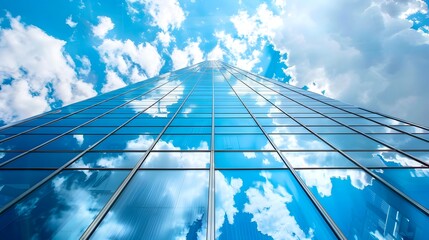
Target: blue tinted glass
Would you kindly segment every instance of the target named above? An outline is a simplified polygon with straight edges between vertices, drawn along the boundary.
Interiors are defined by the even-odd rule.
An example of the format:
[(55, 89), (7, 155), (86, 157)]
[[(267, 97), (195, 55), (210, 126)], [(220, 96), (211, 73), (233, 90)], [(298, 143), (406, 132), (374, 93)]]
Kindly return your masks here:
[(165, 132), (165, 134), (211, 134), (211, 127), (168, 127)]
[(339, 125), (339, 124), (327, 118), (296, 118), (297, 121), (304, 125)]
[(331, 150), (332, 148), (330, 147), (321, 140), (315, 136), (313, 135), (304, 135), (306, 134), (300, 135), (287, 135), (271, 134), (270, 136), (273, 140), (277, 147), (281, 150)]
[(336, 147), (341, 150), (388, 150), (389, 148), (366, 137), (362, 135), (358, 134), (323, 134), (325, 135), (320, 135), (321, 137)]
[(211, 135), (163, 135), (155, 145), (154, 150), (174, 150), (178, 151), (183, 150), (208, 150), (211, 145)]
[(94, 150), (131, 150), (144, 151), (148, 149), (153, 142), (157, 135), (111, 135), (95, 147)]
[(371, 136), (394, 147), (398, 149), (405, 150), (428, 150), (429, 148), (429, 143), (425, 141), (418, 139), (406, 134), (371, 134)]
[(360, 131), (364, 133), (397, 133), (399, 132), (389, 127), (379, 126), (353, 126), (353, 128)]
[(327, 167), (325, 168), (332, 167), (357, 167), (352, 162), (338, 152), (283, 152), (283, 154), (286, 158), (292, 165), (292, 167), (297, 168), (312, 168)]
[(215, 126), (253, 126), (257, 126), (255, 121), (251, 118), (215, 118)]
[(347, 152), (347, 154), (355, 160), (360, 163), (366, 167), (404, 167), (406, 166), (417, 167), (424, 166), (416, 161), (415, 161), (408, 157), (397, 152), (387, 152), (379, 151), (377, 152)]
[(427, 239), (427, 226), (429, 226), (429, 218), (405, 200), (363, 171), (356, 169), (325, 169), (323, 170), (297, 170), (299, 174), (319, 201), (327, 211), (348, 239), (373, 239), (374, 236), (378, 236), (378, 239)]
[(0, 143), (0, 149), (3, 150), (29, 150), (55, 137), (54, 135), (21, 135), (16, 137), (15, 137), (4, 142)]
[(258, 127), (238, 127), (232, 126), (230, 127), (215, 127), (215, 133), (218, 134), (232, 134), (249, 133), (262, 134), (262, 132), (260, 128)]
[(35, 184), (40, 181), (51, 173), (53, 171), (43, 170), (0, 170), (0, 183), (1, 187), (0, 192), (0, 207), (4, 207), (9, 202), (17, 197)]
[(286, 168), (286, 166), (280, 157), (276, 152), (215, 152), (215, 167), (218, 168)]
[(84, 155), (74, 162), (69, 168), (133, 168), (135, 165), (141, 158), (144, 154), (144, 152), (89, 152)]
[(142, 168), (209, 168), (210, 164), (210, 152), (151, 152), (142, 164)]
[(264, 130), (268, 133), (311, 133), (303, 127), (293, 126), (289, 127), (264, 127)]
[(346, 125), (379, 125), (378, 123), (362, 118), (336, 118), (334, 119)]
[(14, 157), (22, 153), (20, 152), (0, 152), (0, 163), (1, 163), (5, 162)]
[(3, 236), (7, 236), (11, 239), (78, 239), (98, 213), (128, 173), (128, 171), (65, 171), (42, 186), (35, 191), (0, 215), (0, 230)]
[(60, 167), (75, 157), (78, 153), (57, 152), (53, 153), (30, 152), (30, 153), (23, 155), (25, 156), (20, 157), (2, 167), (4, 168), (56, 168)]
[(165, 118), (138, 118), (131, 121), (127, 124), (126, 125), (127, 127), (144, 126), (165, 126), (169, 121), (169, 119)]
[(137, 135), (144, 134), (159, 134), (163, 129), (163, 127), (123, 127), (114, 133), (117, 134), (139, 134)]
[(216, 185), (215, 202), (215, 227), (217, 239), (330, 239), (336, 239), (328, 226), (307, 196), (292, 176), (289, 171), (283, 170), (273, 170), (269, 171), (251, 170), (242, 171), (228, 170), (216, 171), (215, 180)]
[(292, 119), (290, 118), (257, 118), (257, 121), (263, 126), (269, 126), (286, 125), (300, 125)]
[(218, 150), (275, 150), (264, 135), (259, 135), (241, 134), (239, 135), (215, 135), (215, 149)]
[(352, 130), (342, 126), (328, 127), (327, 126), (321, 127), (309, 126), (309, 130), (310, 129), (316, 133), (350, 133), (354, 133), (356, 132)]
[(71, 134), (108, 134), (112, 132), (116, 127), (81, 127), (71, 132)]
[(428, 164), (429, 164), (429, 151), (425, 152), (406, 152), (409, 154)]
[(27, 133), (28, 134), (61, 134), (66, 132), (73, 128), (74, 127), (40, 127)]
[(208, 184), (208, 171), (202, 170), (146, 171), (142, 170), (137, 173), (126, 188), (110, 211), (95, 231), (92, 237), (94, 239), (197, 239), (199, 235), (204, 238), (206, 234), (207, 224)]
[(27, 127), (11, 126), (13, 127), (8, 127), (1, 130), (0, 129), (0, 134), (17, 134), (32, 128), (34, 127)]
[(103, 137), (102, 135), (88, 135), (78, 134), (75, 134), (71, 135), (65, 135), (44, 146), (39, 149), (42, 150), (83, 150), (88, 148), (91, 146)]
[(212, 119), (210, 118), (176, 118), (172, 121), (171, 126), (211, 126), (211, 123)]
[(419, 168), (421, 169), (373, 169), (372, 171), (394, 186), (401, 191), (406, 194), (413, 199), (421, 204), (429, 210), (429, 191), (425, 191), (429, 188), (429, 169), (425, 169)]

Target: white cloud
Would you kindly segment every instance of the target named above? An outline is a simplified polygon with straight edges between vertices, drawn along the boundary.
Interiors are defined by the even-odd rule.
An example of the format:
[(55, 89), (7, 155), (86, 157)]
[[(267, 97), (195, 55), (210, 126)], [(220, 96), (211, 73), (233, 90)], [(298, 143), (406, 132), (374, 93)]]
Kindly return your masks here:
[(76, 27), (78, 23), (73, 21), (72, 19), (72, 15), (70, 15), (66, 20), (66, 22), (65, 22), (70, 28), (74, 28)]
[(265, 182), (259, 181), (255, 182), (253, 187), (250, 187), (246, 192), (249, 202), (244, 205), (244, 212), (252, 214), (252, 222), (256, 222), (258, 231), (271, 237), (274, 239), (312, 239), (314, 230), (310, 228), (306, 234), (298, 224), (294, 216), (292, 216), (290, 211), (287, 207), (287, 204), (293, 202), (293, 197), (284, 187), (280, 185), (276, 187), (270, 182), (271, 174), (266, 172), (261, 172), (261, 176), (265, 178)]
[[(156, 48), (149, 43), (141, 43), (137, 45), (129, 39), (124, 41), (112, 39), (104, 39), (101, 45), (97, 47), (99, 53), (102, 61), (106, 64), (106, 73), (115, 72), (118, 77), (122, 77), (122, 82), (134, 82), (141, 81), (154, 76), (158, 75), (160, 70), (164, 63)], [(111, 81), (116, 80), (113, 86), (117, 86), (121, 85), (117, 78), (116, 79), (112, 78)], [(109, 87), (108, 87), (108, 89), (114, 89)]]
[(83, 76), (87, 76), (90, 73), (91, 69), (91, 63), (88, 57), (84, 55), (85, 56), (79, 57), (81, 56), (78, 56), (75, 58), (81, 62), (81, 66), (78, 70), (78, 73)]
[(140, 9), (142, 4), (145, 12), (152, 16), (153, 20), (152, 24), (157, 26), (165, 32), (176, 29), (180, 28), (182, 23), (185, 19), (185, 14), (178, 1), (176, 0), (127, 0), (129, 12), (132, 14), (136, 14), (140, 13)]
[(218, 43), (208, 54), (207, 57), (208, 60), (223, 60), (224, 58), (225, 53), (222, 49)]
[(344, 101), (429, 125), (429, 121), (427, 117), (427, 108), (429, 83), (426, 70), (429, 66), (429, 36), (423, 33), (410, 28), (413, 23), (405, 18), (416, 12), (427, 13), (427, 5), (422, 1), (418, 0), (396, 1), (391, 0), (379, 1), (366, 0), (349, 3), (342, 1), (314, 1), (310, 2), (291, 0), (286, 3), (280, 16), (283, 23), (273, 28), (274, 33), (270, 38), (278, 51), (288, 54), (287, 65), (292, 68), (291, 73), (292, 80), (299, 86), (317, 86), (313, 90), (317, 91), (326, 90), (326, 95)]
[(60, 104), (69, 104), (96, 95), (92, 85), (79, 79), (74, 69), (75, 64), (70, 56), (64, 50), (65, 41), (60, 40), (48, 35), (40, 29), (34, 26), (26, 26), (20, 22), (20, 18), (13, 18), (8, 15), (11, 27), (0, 29), (0, 79), (1, 83), (0, 98), (0, 119), (7, 123), (14, 121), (49, 110), (51, 101)]
[(105, 93), (122, 87), (126, 86), (125, 82), (113, 71), (108, 70), (106, 73), (106, 82), (103, 86), (101, 90), (102, 93)]
[(162, 31), (157, 33), (157, 40), (161, 43), (163, 47), (167, 47), (171, 44), (170, 43), (175, 41), (175, 37), (170, 34), (172, 33), (168, 32), (164, 32)]
[(114, 28), (114, 25), (112, 21), (109, 17), (103, 16), (99, 16), (97, 17), (99, 22), (98, 25), (96, 25), (92, 26), (92, 31), (94, 35), (94, 36), (98, 37), (102, 39), (105, 37), (108, 32)]
[(235, 38), (230, 34), (223, 31), (219, 31), (214, 34), (217, 39), (218, 39), (219, 45), (225, 48), (226, 55), (230, 63), (242, 69), (250, 71), (254, 68), (256, 64), (260, 62), (260, 57), (262, 53), (258, 50), (254, 48), (251, 52), (248, 48), (248, 40), (245, 38)]
[(201, 41), (200, 37), (195, 41), (188, 41), (187, 46), (182, 50), (181, 50), (176, 47), (174, 49), (171, 55), (171, 58), (173, 62), (173, 70), (179, 69), (181, 68), (201, 62), (204, 60), (203, 55), (204, 55), (202, 51), (199, 46), (201, 42)]

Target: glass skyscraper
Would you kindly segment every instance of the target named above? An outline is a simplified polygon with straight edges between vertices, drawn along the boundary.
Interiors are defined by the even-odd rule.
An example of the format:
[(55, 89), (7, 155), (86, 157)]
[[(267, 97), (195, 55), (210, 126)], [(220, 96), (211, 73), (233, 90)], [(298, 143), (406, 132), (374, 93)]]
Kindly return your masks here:
[(337, 101), (330, 98), (256, 75), (218, 61), (208, 61), (135, 84), (0, 128), (0, 238), (11, 239), (295, 239), (427, 239), (429, 230), (429, 128)]

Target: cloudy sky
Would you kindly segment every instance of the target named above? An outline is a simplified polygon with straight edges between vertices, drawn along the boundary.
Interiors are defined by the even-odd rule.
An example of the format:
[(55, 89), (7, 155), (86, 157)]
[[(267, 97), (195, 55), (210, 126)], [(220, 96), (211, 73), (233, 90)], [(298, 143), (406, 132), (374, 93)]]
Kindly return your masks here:
[(218, 59), (247, 70), (359, 106), (382, 112), (429, 126), (429, 18), (427, 3), (421, 0), (354, 0), (304, 1), (300, 0), (242, 1), (221, 0), (215, 1), (192, 0), (188, 1), (168, 0), (118, 0), (114, 1), (78, 0), (35, 1), (15, 0), (0, 2), (0, 108), (0, 124), (8, 123), (65, 105), (173, 70), (178, 69), (209, 59)]

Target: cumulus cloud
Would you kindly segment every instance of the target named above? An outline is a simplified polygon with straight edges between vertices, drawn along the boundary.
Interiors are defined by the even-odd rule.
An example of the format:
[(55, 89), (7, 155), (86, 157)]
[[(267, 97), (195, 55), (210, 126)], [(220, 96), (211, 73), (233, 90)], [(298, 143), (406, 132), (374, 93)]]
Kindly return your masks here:
[(203, 61), (204, 59), (204, 54), (202, 50), (200, 48), (201, 39), (199, 38), (195, 41), (188, 41), (187, 46), (181, 50), (176, 47), (173, 50), (172, 55), (171, 53), (171, 58), (173, 62), (173, 70), (179, 69), (184, 67), (198, 63)]
[(106, 74), (107, 82), (103, 87), (104, 91), (112, 90), (125, 85), (122, 83), (137, 82), (158, 75), (160, 70), (164, 63), (156, 48), (149, 43), (141, 43), (136, 45), (134, 42), (128, 39), (124, 41), (113, 39), (104, 39), (101, 45), (98, 46), (97, 49), (101, 57), (102, 62), (106, 63)]
[(30, 25), (26, 26), (21, 22), (19, 17), (14, 18), (9, 15), (7, 17), (10, 22), (10, 28), (6, 28), (0, 29), (0, 79), (1, 83), (0, 96), (0, 119), (6, 123), (14, 121), (49, 110), (50, 108), (50, 103), (65, 104), (69, 104), (96, 95), (93, 85), (78, 79), (75, 69), (75, 64), (70, 55), (66, 53), (64, 49), (65, 41), (60, 40), (48, 35), (38, 27)]
[(172, 33), (166, 32), (162, 32), (162, 31), (157, 33), (157, 40), (161, 43), (163, 47), (167, 47), (171, 44), (170, 43), (175, 41), (175, 37), (170, 34)]
[(309, 229), (308, 233), (305, 233), (300, 227), (295, 218), (287, 207), (287, 204), (293, 202), (293, 197), (283, 186), (279, 185), (276, 187), (270, 182), (271, 174), (267, 172), (261, 172), (261, 176), (265, 178), (265, 182), (259, 181), (255, 182), (254, 186), (245, 191), (249, 202), (244, 205), (244, 212), (252, 214), (252, 222), (256, 222), (258, 231), (271, 237), (274, 239), (313, 239), (313, 229)]
[[(419, 13), (427, 13), (427, 5), (422, 1), (418, 0), (396, 1), (391, 0), (379, 1), (364, 0), (351, 2), (335, 1), (327, 1), (306, 2), (294, 0), (288, 0), (282, 8), (280, 15), (283, 23), (272, 27), (271, 31), (276, 33), (270, 37), (276, 49), (288, 55), (287, 64), (291, 69), (286, 71), (291, 75), (293, 82), (299, 86), (308, 85), (310, 90), (319, 91), (325, 90), (327, 95), (344, 101), (429, 125), (427, 117), (427, 108), (428, 96), (426, 91), (429, 87), (426, 70), (429, 65), (429, 36), (421, 31), (411, 30), (412, 22), (406, 19), (412, 14)], [(245, 28), (242, 33), (247, 33)]]
[(77, 22), (74, 22), (72, 19), (72, 15), (70, 15), (66, 20), (65, 24), (66, 23), (70, 28), (75, 28), (77, 26)]
[(221, 48), (219, 44), (218, 44), (208, 53), (207, 58), (209, 60), (223, 60), (225, 53), (222, 48)]
[(99, 16), (97, 17), (99, 22), (98, 25), (96, 25), (92, 26), (92, 31), (94, 35), (94, 36), (98, 37), (102, 39), (105, 37), (108, 32), (114, 28), (114, 24), (110, 18), (105, 16)]
[(128, 8), (130, 13), (134, 15), (140, 13), (142, 8), (143, 11), (148, 14), (153, 18), (152, 25), (157, 26), (165, 32), (176, 29), (180, 28), (182, 23), (185, 19), (185, 14), (178, 1), (176, 0), (127, 0)]

